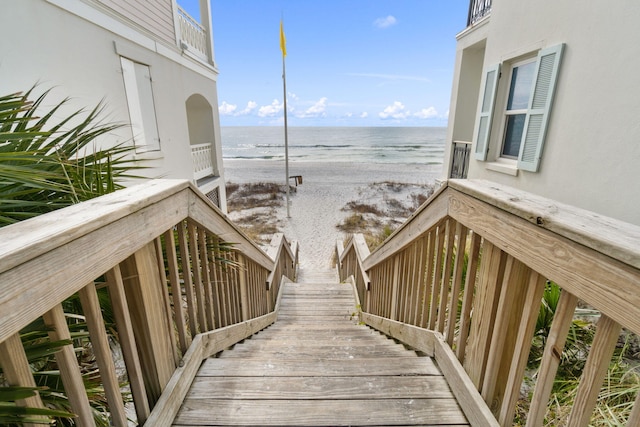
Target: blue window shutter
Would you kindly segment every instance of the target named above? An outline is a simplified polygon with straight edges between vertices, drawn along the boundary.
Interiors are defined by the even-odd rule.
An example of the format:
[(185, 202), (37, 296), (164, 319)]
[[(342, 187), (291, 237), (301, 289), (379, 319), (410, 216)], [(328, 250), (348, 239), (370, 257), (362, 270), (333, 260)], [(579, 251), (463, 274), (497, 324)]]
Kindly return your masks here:
[(524, 126), (523, 137), (520, 147), (517, 167), (526, 171), (537, 172), (541, 158), (547, 125), (549, 120), (553, 97), (563, 50), (565, 44), (561, 44), (540, 51), (537, 61), (535, 76)]
[(482, 92), (482, 97), (479, 108), (479, 116), (477, 122), (475, 156), (477, 160), (486, 161), (487, 155), (491, 125), (498, 84), (498, 80), (500, 75), (500, 65), (496, 64), (488, 68), (485, 72), (484, 82)]

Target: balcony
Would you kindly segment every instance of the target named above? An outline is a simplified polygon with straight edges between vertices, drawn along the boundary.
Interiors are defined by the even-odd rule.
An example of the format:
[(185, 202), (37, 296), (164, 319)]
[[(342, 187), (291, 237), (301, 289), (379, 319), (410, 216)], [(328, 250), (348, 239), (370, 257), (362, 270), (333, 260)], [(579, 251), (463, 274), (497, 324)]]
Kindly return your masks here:
[(450, 174), (450, 178), (458, 178), (463, 179), (467, 178), (468, 169), (469, 165), (469, 159), (471, 147), (471, 143), (462, 141), (453, 141), (453, 150), (451, 170)]
[(210, 143), (191, 145), (191, 150), (194, 172), (194, 178), (197, 180), (214, 174), (214, 170), (212, 158), (212, 144)]
[(492, 0), (470, 0), (469, 12), (468, 15), (467, 26), (471, 26), (482, 19), (490, 14), (492, 5)]
[(200, 60), (209, 63), (213, 63), (213, 59), (211, 54), (209, 33), (206, 27), (199, 23), (182, 8), (177, 5), (177, 15), (179, 34), (182, 49), (190, 53)]

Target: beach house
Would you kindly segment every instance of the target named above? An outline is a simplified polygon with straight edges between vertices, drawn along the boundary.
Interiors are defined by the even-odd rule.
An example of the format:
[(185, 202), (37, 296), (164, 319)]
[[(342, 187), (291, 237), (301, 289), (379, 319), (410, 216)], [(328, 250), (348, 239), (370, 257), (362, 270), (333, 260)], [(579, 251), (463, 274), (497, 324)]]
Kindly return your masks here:
[(474, 178), (507, 185), (637, 225), (640, 221), (640, 175), (637, 162), (640, 158), (640, 86), (635, 84), (640, 55), (636, 20), (640, 15), (640, 3), (630, 0), (613, 4), (598, 2), (586, 5), (576, 1), (497, 2), (472, 0), (466, 28), (457, 35), (457, 47), (444, 168), (445, 178)]
[(3, 94), (25, 91), (38, 83), (37, 91), (53, 88), (48, 102), (69, 97), (68, 110), (93, 107), (103, 99), (106, 106), (106, 120), (129, 124), (102, 143), (110, 144), (131, 140), (135, 146), (135, 158), (144, 160), (145, 169), (137, 173), (150, 177), (179, 178), (190, 180), (217, 205), (226, 212), (226, 207), (216, 81), (218, 73), (214, 59), (210, 4), (207, 0), (200, 0), (200, 20), (194, 19), (174, 0), (134, 1), (110, 0), (25, 0), (4, 5), (0, 18), (3, 36), (0, 40), (0, 88)]

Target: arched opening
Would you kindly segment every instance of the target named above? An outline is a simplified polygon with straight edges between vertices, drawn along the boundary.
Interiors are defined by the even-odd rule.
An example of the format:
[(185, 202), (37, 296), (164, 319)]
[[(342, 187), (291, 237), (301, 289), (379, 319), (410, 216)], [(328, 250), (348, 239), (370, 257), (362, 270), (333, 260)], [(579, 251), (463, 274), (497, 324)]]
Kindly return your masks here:
[(186, 104), (189, 137), (190, 145), (194, 166), (194, 177), (196, 180), (211, 175), (217, 175), (214, 144), (215, 138), (214, 134), (213, 113), (213, 109), (207, 100), (201, 94), (193, 94), (187, 99)]

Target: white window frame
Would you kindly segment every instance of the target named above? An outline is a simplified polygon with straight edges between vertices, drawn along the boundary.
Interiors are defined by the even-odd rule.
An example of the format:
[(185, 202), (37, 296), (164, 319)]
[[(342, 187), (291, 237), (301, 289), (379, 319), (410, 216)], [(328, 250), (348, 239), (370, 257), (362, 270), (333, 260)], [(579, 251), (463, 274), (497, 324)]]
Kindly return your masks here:
[(126, 96), (128, 107), (131, 126), (136, 153), (142, 153), (152, 151), (158, 151), (161, 149), (153, 94), (153, 90), (150, 69), (148, 65), (137, 62), (125, 57), (120, 56)]
[[(508, 110), (508, 101), (510, 94), (514, 68), (515, 69), (528, 64), (535, 63), (537, 57), (531, 57), (510, 64), (509, 71), (509, 78), (505, 82), (505, 93), (502, 106), (502, 128), (500, 134), (502, 135), (497, 153), (497, 157), (514, 161), (517, 161), (518, 156), (513, 156), (505, 155), (504, 151), (508, 128), (508, 120), (510, 116), (519, 115), (527, 115), (528, 107), (520, 109)], [(523, 143), (520, 140), (520, 145)], [(529, 97), (532, 96), (530, 92)]]
[[(517, 160), (501, 157), (506, 129), (506, 100), (509, 94), (509, 87), (501, 92), (506, 92), (505, 99), (502, 110), (499, 114), (503, 119), (500, 125), (500, 132), (493, 132), (501, 138), (492, 137), (493, 120), (496, 116), (495, 103), (499, 87), (510, 86), (511, 78), (503, 80), (502, 85), (498, 80), (500, 76), (499, 72), (501, 64), (488, 67), (485, 71), (479, 104), (474, 139), (476, 160), (486, 161), (490, 150), (497, 153), (494, 157), (503, 163), (498, 167), (486, 166), (490, 169), (516, 174), (518, 169), (537, 173), (540, 164), (553, 98), (555, 91), (564, 44), (560, 44), (539, 51), (536, 60), (534, 78), (531, 89), (520, 148)], [(512, 64), (516, 66), (524, 61)]]

